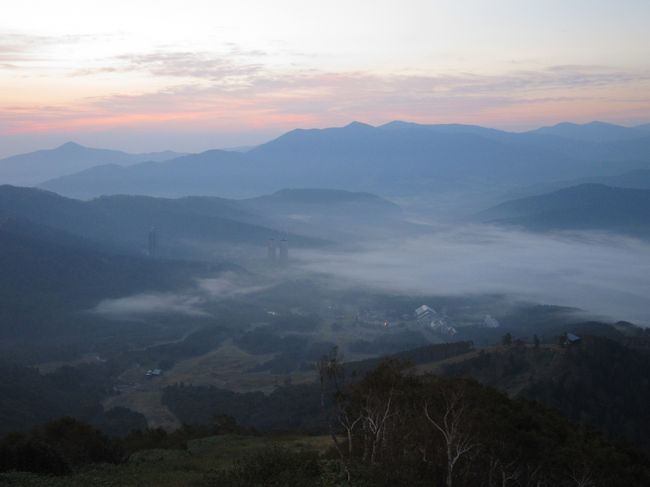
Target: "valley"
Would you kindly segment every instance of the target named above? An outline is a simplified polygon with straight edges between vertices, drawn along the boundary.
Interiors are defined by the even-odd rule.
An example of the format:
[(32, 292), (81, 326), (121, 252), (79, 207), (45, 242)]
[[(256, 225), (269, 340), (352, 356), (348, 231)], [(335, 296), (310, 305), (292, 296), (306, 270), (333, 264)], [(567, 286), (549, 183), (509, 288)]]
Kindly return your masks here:
[[(431, 127), (396, 123), (378, 127), (355, 124), (338, 129), (294, 132), (246, 154), (219, 151), (152, 162), (93, 167), (41, 186), (51, 188), (97, 172), (142, 174), (132, 181), (126, 176), (106, 194), (86, 193), (0, 185), (0, 287), (4, 290), (0, 315), (1, 377), (0, 432), (10, 436), (18, 428), (26, 445), (34, 441), (52, 442), (47, 428), (70, 428), (79, 434), (102, 435), (110, 467), (78, 467), (68, 459), (68, 482), (151, 482), (159, 470), (172, 469), (161, 485), (186, 485), (235, 472), (240, 463), (281, 450), (281, 461), (315, 454), (314, 471), (337, 477), (326, 465), (366, 466), (359, 441), (346, 436), (345, 414), (353, 414), (359, 400), (384, 401), (382, 385), (394, 380), (403, 414), (413, 416), (409, 387), (421, 388), (424, 395), (458, 388), (491, 406), (501, 434), (546, 435), (553, 427), (575, 436), (577, 452), (620, 447), (621, 473), (643, 479), (647, 444), (644, 424), (648, 362), (649, 289), (648, 192), (639, 177), (635, 187), (626, 187), (628, 160), (611, 161), (616, 171), (591, 162), (588, 136), (570, 156), (575, 174), (557, 172), (500, 182), (474, 171), (483, 157), (500, 155), (503, 172), (544, 139), (564, 135), (511, 134), (468, 126)], [(424, 144), (422, 151), (469, 149), (456, 163), (470, 164), (442, 185), (435, 171), (453, 174), (433, 157), (420, 160), (388, 191), (392, 151), (406, 151), (404, 144)], [(313, 167), (297, 170), (286, 156), (304, 145), (325, 150), (319, 161), (339, 160), (347, 184), (321, 178)], [(296, 180), (264, 176), (265, 184), (233, 193), (196, 184), (223, 184), (260, 164), (262, 155)], [(511, 423), (522, 410), (551, 429), (528, 433)], [(0, 474), (0, 482), (39, 482), (38, 469), (31, 474)], [(356, 179), (381, 152), (381, 162), (361, 184)], [(563, 475), (562, 461), (543, 466), (549, 476)], [(606, 144), (645, 144), (628, 134)], [(484, 444), (497, 449), (481, 428), (474, 430)], [(599, 182), (580, 183), (570, 177), (588, 174)], [(513, 452), (492, 452), (500, 458), (512, 458)], [(599, 440), (583, 439), (583, 427)], [(0, 445), (11, 452), (21, 442)], [(475, 180), (461, 178), (464, 171), (473, 172)], [(173, 180), (178, 193), (163, 188)], [(643, 176), (646, 161), (634, 167)], [(374, 150), (356, 153), (357, 145)], [(526, 461), (540, 462), (535, 452)], [(159, 185), (149, 190), (143, 180)]]

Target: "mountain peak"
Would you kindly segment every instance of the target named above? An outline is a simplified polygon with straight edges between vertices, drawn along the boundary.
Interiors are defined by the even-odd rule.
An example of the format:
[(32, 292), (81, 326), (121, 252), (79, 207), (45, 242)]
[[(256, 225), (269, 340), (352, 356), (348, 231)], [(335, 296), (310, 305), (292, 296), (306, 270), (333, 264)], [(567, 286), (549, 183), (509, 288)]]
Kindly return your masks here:
[(344, 128), (349, 129), (361, 129), (361, 128), (365, 129), (370, 128), (374, 128), (374, 127), (368, 124), (356, 121), (353, 121), (344, 127)]
[(417, 126), (417, 124), (400, 120), (393, 120), (378, 127), (381, 128), (387, 129), (400, 128), (407, 128), (415, 126)]
[(67, 150), (72, 150), (85, 148), (85, 147), (77, 143), (72, 141), (69, 141), (65, 143), (56, 148), (58, 151), (58, 149)]

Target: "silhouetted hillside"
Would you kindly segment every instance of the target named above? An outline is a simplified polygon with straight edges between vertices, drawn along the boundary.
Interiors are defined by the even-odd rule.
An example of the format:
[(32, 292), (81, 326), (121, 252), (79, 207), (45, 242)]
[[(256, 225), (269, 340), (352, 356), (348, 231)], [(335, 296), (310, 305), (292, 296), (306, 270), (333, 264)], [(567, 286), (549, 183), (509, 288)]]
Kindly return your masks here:
[(614, 187), (641, 189), (650, 190), (650, 170), (646, 169), (638, 169), (620, 174), (605, 176), (589, 177), (572, 180), (558, 181), (543, 183), (525, 187), (512, 191), (511, 196), (506, 199), (519, 199), (524, 197), (541, 195), (547, 193), (584, 184), (599, 184)]
[[(13, 219), (4, 219), (0, 224), (0, 329), (0, 338), (27, 337), (36, 342), (51, 335), (64, 335), (84, 323), (99, 321), (97, 317), (78, 315), (80, 311), (93, 307), (102, 299), (127, 295), (136, 292), (171, 289), (191, 283), (198, 275), (235, 268), (226, 264), (210, 265), (156, 260), (107, 252), (98, 245), (47, 227)], [(81, 328), (76, 331), (79, 339), (92, 330)]]
[(302, 181), (310, 179), (320, 181), (319, 185), (355, 190), (379, 188), (393, 192), (408, 186), (412, 192), (437, 191), (462, 188), (479, 183), (492, 183), (521, 181), (543, 177), (556, 171), (566, 171), (567, 164), (560, 168), (561, 160), (568, 161), (562, 154), (506, 143), (471, 132), (452, 131), (448, 133), (436, 131), (427, 126), (407, 125), (376, 127), (356, 123), (344, 127), (318, 130), (294, 130), (249, 152), (249, 156), (268, 168), (266, 179), (277, 183), (291, 177), (283, 186), (300, 186)]
[(338, 190), (311, 188), (305, 188), (303, 189), (286, 189), (278, 191), (270, 195), (245, 200), (246, 203), (257, 205), (277, 204), (298, 205), (307, 204), (320, 205), (354, 203), (381, 206), (395, 210), (399, 210), (398, 206), (380, 197), (369, 193), (353, 192)]
[[(211, 150), (202, 153), (189, 155), (158, 163), (154, 162), (146, 162), (127, 167), (113, 164), (94, 167), (69, 176), (65, 176), (45, 182), (41, 187), (64, 195), (79, 198), (90, 198), (102, 195), (127, 194), (144, 194), (153, 196), (174, 197), (191, 195), (230, 196), (241, 192), (232, 193), (238, 187), (249, 189), (262, 182), (257, 180), (255, 169), (243, 153), (218, 150)], [(236, 183), (236, 187), (231, 186)]]
[(520, 226), (535, 230), (597, 230), (617, 232), (646, 237), (650, 235), (650, 190), (645, 190), (610, 187), (598, 184), (584, 184), (547, 194), (525, 198), (504, 203), (481, 213), (477, 216), (481, 221)]
[(144, 163), (128, 167), (108, 166), (95, 168), (44, 183), (42, 187), (67, 195), (86, 198), (106, 194), (144, 194), (161, 196), (208, 195), (244, 197), (291, 187), (324, 187), (389, 194), (425, 194), (481, 188), (506, 188), (548, 181), (605, 175), (650, 166), (650, 137), (642, 130), (635, 139), (614, 138), (605, 142), (571, 139), (543, 132), (513, 133), (467, 125), (422, 125), (404, 122), (394, 122), (377, 127), (355, 122), (344, 127), (312, 130), (296, 129), (244, 153), (213, 150), (160, 163)]
[(628, 127), (597, 121), (584, 124), (579, 124), (564, 122), (552, 126), (544, 127), (528, 132), (529, 134), (552, 135), (583, 141), (604, 142), (618, 141), (636, 139), (649, 136), (645, 131), (638, 127)]
[(133, 154), (112, 150), (88, 148), (73, 142), (69, 142), (54, 149), (44, 150), (13, 156), (0, 160), (0, 184), (34, 185), (53, 178), (71, 174), (92, 167), (106, 164), (127, 165), (145, 161), (162, 161), (177, 158), (183, 154), (167, 151), (155, 153)]
[(396, 204), (370, 193), (352, 192), (328, 189), (285, 189), (269, 195), (239, 201), (239, 206), (268, 219), (270, 225), (303, 235), (334, 241), (355, 241), (376, 239), (382, 237), (395, 236), (416, 235), (427, 230), (424, 226), (406, 221), (401, 208)]
[(639, 169), (634, 171), (627, 172), (623, 174), (611, 176), (605, 176), (585, 182), (597, 183), (615, 187), (619, 187), (641, 189), (650, 189), (650, 170)]
[(51, 374), (42, 375), (36, 369), (0, 363), (0, 437), (11, 431), (25, 430), (63, 416), (71, 416), (96, 424), (109, 434), (124, 436), (131, 430), (146, 427), (146, 421), (142, 415), (128, 410), (113, 410), (106, 413), (101, 405), (101, 401), (111, 389), (110, 368), (104, 364), (86, 365), (75, 367), (64, 367)]
[(252, 218), (245, 210), (226, 200), (201, 198), (190, 198), (177, 200), (135, 196), (120, 196), (104, 197), (86, 202), (63, 197), (53, 193), (37, 189), (2, 186), (0, 190), (0, 212), (60, 229), (85, 238), (142, 254), (147, 248), (147, 235), (151, 228), (155, 228), (159, 235), (161, 255), (171, 257), (191, 257), (198, 255), (214, 259), (215, 246), (211, 249), (207, 246), (226, 242), (231, 244), (242, 243), (263, 246), (268, 238), (283, 236), (291, 239), (293, 245), (313, 245), (320, 242), (240, 220)]
[(444, 373), (455, 376), (471, 377), (485, 384), (505, 391), (514, 396), (536, 400), (561, 412), (571, 420), (586, 423), (598, 428), (614, 438), (625, 439), (649, 448), (650, 424), (647, 420), (647, 405), (650, 401), (650, 355), (647, 350), (635, 350), (603, 337), (583, 335), (580, 343), (563, 348), (555, 347), (541, 347), (513, 346), (482, 352), (478, 356), (447, 366)]

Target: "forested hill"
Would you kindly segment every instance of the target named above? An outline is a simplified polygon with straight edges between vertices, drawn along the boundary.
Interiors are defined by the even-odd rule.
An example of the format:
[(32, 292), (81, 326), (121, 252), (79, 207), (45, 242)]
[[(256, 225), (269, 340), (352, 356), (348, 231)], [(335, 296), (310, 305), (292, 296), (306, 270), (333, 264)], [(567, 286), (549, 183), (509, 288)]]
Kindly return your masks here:
[(116, 254), (100, 250), (97, 245), (63, 232), (21, 220), (9, 218), (0, 222), (0, 323), (0, 336), (4, 337), (45, 332), (55, 332), (53, 323), (72, 319), (70, 315), (96, 305), (99, 300), (109, 297), (116, 297), (135, 292), (171, 289), (190, 282), (202, 274), (236, 268), (232, 265), (218, 264), (204, 264), (169, 261), (165, 262), (134, 256)]
[(587, 423), (605, 432), (612, 438), (622, 439), (650, 448), (650, 424), (647, 420), (647, 406), (650, 402), (650, 350), (630, 348), (607, 338), (586, 335), (578, 344), (565, 347), (553, 346), (534, 347), (518, 345), (504, 346), (484, 351), (473, 357), (445, 366), (444, 373), (452, 376), (471, 377), (483, 383), (500, 389), (512, 396), (536, 400), (561, 412), (573, 421)]
[(294, 246), (323, 243), (322, 242), (266, 227), (262, 224), (251, 223), (246, 220), (250, 217), (244, 209), (238, 208), (230, 201), (217, 198), (201, 198), (169, 199), (135, 196), (116, 196), (99, 198), (87, 202), (64, 197), (48, 191), (4, 185), (0, 187), (0, 212), (5, 215), (26, 219), (38, 224), (46, 225), (91, 240), (132, 252), (143, 254), (147, 247), (146, 240), (148, 232), (154, 227), (160, 236), (160, 251), (186, 256), (190, 254), (189, 248), (196, 250), (204, 243), (214, 246), (221, 244), (244, 244), (264, 246), (268, 238), (282, 235), (291, 240)]
[(479, 221), (521, 226), (533, 230), (592, 230), (609, 231), (645, 237), (650, 236), (650, 190), (611, 187), (600, 184), (584, 184), (541, 195), (524, 198), (507, 202), (478, 214)]
[[(461, 487), (504, 485), (552, 485), (556, 487), (591, 485), (598, 487), (641, 486), (650, 483), (650, 462), (641, 452), (617, 446), (538, 403), (512, 398), (469, 380), (407, 374), (399, 363), (389, 360), (356, 382), (339, 389), (334, 386), (337, 364), (332, 362), (324, 382), (325, 390), (336, 393), (323, 403), (316, 397), (323, 419), (323, 433), (335, 432), (328, 440), (306, 435), (298, 446), (296, 437), (276, 435), (272, 443), (259, 433), (251, 439), (251, 432), (222, 416), (217, 408), (212, 424), (201, 427), (185, 427), (172, 435), (159, 430), (134, 432), (124, 440), (110, 440), (71, 420), (59, 421), (0, 443), (0, 471), (30, 470), (44, 474), (59, 474), (59, 478), (50, 478), (48, 485), (123, 485), (260, 487), (273, 485), (291, 487), (377, 486), (382, 487), (443, 485)], [(40, 475), (0, 473), (0, 479), (21, 485), (38, 485), (46, 479)], [(223, 459), (224, 451), (232, 452), (228, 462)], [(301, 395), (294, 395), (292, 402), (301, 402)], [(113, 464), (100, 467), (97, 462)]]
[[(218, 276), (225, 271), (241, 272), (241, 268), (231, 264), (193, 262), (155, 259), (116, 253), (97, 244), (51, 228), (19, 219), (5, 218), (0, 221), (0, 341), (0, 357), (25, 364), (74, 359), (90, 352), (98, 353), (128, 348), (134, 343), (153, 341), (166, 334), (165, 319), (157, 319), (158, 326), (140, 322), (136, 327), (129, 317), (106, 315), (90, 312), (103, 300), (144, 293), (163, 293), (195, 285), (197, 278)], [(183, 322), (188, 323), (191, 317), (184, 317)]]

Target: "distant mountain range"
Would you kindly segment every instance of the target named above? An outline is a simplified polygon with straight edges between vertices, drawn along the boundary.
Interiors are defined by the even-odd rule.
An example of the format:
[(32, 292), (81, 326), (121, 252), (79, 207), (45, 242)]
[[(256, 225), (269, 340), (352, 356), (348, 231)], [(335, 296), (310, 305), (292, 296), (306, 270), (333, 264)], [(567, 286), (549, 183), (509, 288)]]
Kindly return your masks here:
[(88, 198), (104, 194), (143, 194), (159, 196), (216, 195), (228, 197), (249, 197), (290, 187), (325, 187), (392, 195), (433, 195), (448, 192), (464, 192), (497, 188), (503, 190), (545, 182), (614, 175), (637, 169), (650, 169), (650, 132), (641, 127), (629, 128), (597, 122), (583, 125), (564, 124), (524, 133), (515, 133), (468, 125), (425, 125), (396, 121), (376, 127), (356, 122), (340, 128), (306, 130), (297, 129), (245, 153), (214, 150), (160, 162), (147, 162), (131, 165), (103, 165), (45, 182), (41, 187), (72, 197)]
[(633, 127), (626, 127), (608, 123), (595, 121), (586, 124), (564, 123), (560, 123), (553, 126), (544, 127), (528, 132), (530, 134), (550, 135), (563, 137), (569, 139), (597, 142), (608, 142), (629, 140), (647, 137), (650, 131), (650, 124)]
[(103, 195), (124, 194), (134, 194), (171, 197), (194, 195), (219, 196), (259, 195), (259, 191), (246, 193), (236, 188), (247, 188), (259, 183), (254, 176), (251, 184), (245, 179), (255, 172), (252, 162), (248, 160), (245, 154), (219, 150), (212, 150), (197, 154), (193, 154), (162, 162), (144, 162), (127, 167), (117, 164), (99, 165), (69, 176), (63, 176), (44, 183), (40, 187), (67, 196), (85, 199)]
[(650, 190), (650, 169), (638, 169), (620, 174), (609, 176), (605, 176), (587, 177), (578, 179), (557, 181), (542, 183), (516, 189), (509, 194), (508, 200), (514, 199), (518, 199), (522, 197), (533, 196), (583, 184), (602, 184), (607, 186), (638, 189), (646, 189)]
[[(100, 300), (147, 293), (176, 291), (194, 286), (197, 278), (214, 276), (225, 270), (242, 272), (237, 263), (260, 265), (267, 262), (265, 247), (269, 238), (287, 238), (290, 243), (290, 255), (299, 247), (317, 247), (345, 239), (358, 240), (372, 235), (373, 228), (397, 232), (418, 231), (419, 226), (402, 221), (399, 206), (371, 194), (317, 189), (284, 190), (274, 194), (246, 200), (230, 200), (212, 197), (191, 197), (167, 199), (144, 196), (107, 196), (88, 201), (75, 200), (39, 189), (0, 185), (0, 341), (0, 355), (15, 353), (18, 358), (24, 339), (29, 342), (29, 351), (37, 341), (46, 356), (56, 352), (51, 349), (61, 347), (65, 356), (93, 339), (110, 340), (113, 334), (128, 336), (151, 332), (126, 321), (116, 324), (113, 319), (82, 312), (95, 307)], [(149, 232), (154, 227), (159, 243), (152, 258), (146, 256)]]
[[(187, 197), (176, 199), (120, 195), (102, 197), (87, 201), (72, 199), (44, 190), (4, 185), (0, 187), (0, 217), (24, 220), (51, 230), (58, 239), (64, 238), (60, 233), (83, 238), (87, 245), (139, 254), (146, 253), (148, 233), (153, 227), (158, 235), (160, 255), (169, 258), (193, 258), (201, 260), (213, 260), (227, 251), (234, 258), (233, 252), (247, 254), (246, 246), (263, 247), (269, 238), (287, 238), (293, 247), (318, 246), (334, 241), (357, 240), (391, 232), (422, 232), (424, 227), (406, 222), (399, 206), (373, 194), (319, 189), (283, 190), (273, 194), (244, 200), (234, 200), (212, 197)], [(51, 237), (44, 234), (44, 240)]]
[(95, 166), (108, 164), (127, 165), (145, 161), (162, 161), (177, 158), (183, 154), (169, 151), (139, 154), (130, 154), (122, 151), (89, 148), (72, 142), (68, 142), (54, 149), (44, 150), (9, 157), (0, 160), (0, 183), (26, 186), (35, 184), (57, 177), (74, 173)]
[(318, 244), (315, 240), (290, 234), (249, 222), (256, 219), (230, 201), (216, 198), (188, 198), (177, 200), (155, 198), (143, 196), (119, 196), (103, 197), (86, 202), (67, 198), (42, 190), (9, 186), (0, 186), (0, 214), (25, 219), (40, 225), (46, 225), (112, 247), (136, 253), (146, 253), (149, 229), (155, 228), (159, 236), (161, 254), (166, 257), (187, 258), (195, 253), (203, 258), (216, 253), (219, 244), (238, 245), (244, 244), (264, 246), (268, 238), (284, 236), (291, 239), (293, 245)]
[(650, 237), (650, 190), (611, 187), (600, 184), (584, 184), (563, 189), (550, 193), (510, 201), (484, 211), (478, 215), (479, 221), (519, 226), (533, 230), (600, 230), (633, 235), (646, 238)]

